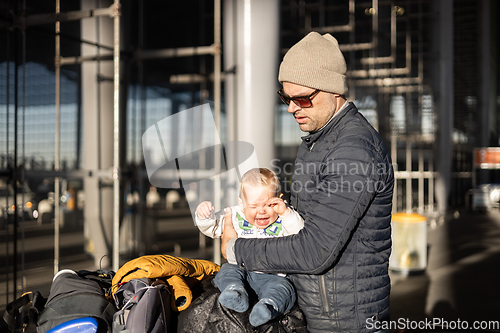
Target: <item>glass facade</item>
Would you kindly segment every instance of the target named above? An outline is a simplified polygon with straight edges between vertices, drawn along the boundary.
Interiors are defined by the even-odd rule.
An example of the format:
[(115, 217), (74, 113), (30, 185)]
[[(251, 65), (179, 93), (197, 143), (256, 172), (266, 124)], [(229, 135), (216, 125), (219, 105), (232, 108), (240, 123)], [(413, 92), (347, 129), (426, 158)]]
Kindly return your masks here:
[[(30, 62), (18, 68), (19, 85), (18, 90), (17, 121), (17, 146), (18, 158), (25, 167), (31, 170), (45, 170), (53, 168), (55, 152), (55, 73), (42, 64)], [(61, 107), (60, 111), (61, 135), (61, 162), (64, 168), (78, 168), (79, 155), (81, 138), (79, 136), (81, 123), (79, 119), (78, 90), (78, 76), (73, 72), (65, 71), (61, 77)], [(8, 159), (13, 159), (15, 139), (15, 102), (14, 79), (15, 66), (13, 62), (3, 62), (0, 67), (0, 120), (0, 154), (4, 169)]]

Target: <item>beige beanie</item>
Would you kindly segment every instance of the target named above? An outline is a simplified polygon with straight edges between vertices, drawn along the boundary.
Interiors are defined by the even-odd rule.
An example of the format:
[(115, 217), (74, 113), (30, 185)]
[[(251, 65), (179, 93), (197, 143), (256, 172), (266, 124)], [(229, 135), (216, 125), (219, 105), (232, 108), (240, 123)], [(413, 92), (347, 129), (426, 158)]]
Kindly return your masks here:
[(347, 91), (346, 79), (345, 75), (346, 71), (346, 65), (344, 57), (339, 48), (337, 40), (328, 33), (323, 36), (316, 32), (311, 32), (288, 50), (284, 57), (279, 70), (279, 78), (280, 83), (289, 82), (324, 91), (344, 95)]

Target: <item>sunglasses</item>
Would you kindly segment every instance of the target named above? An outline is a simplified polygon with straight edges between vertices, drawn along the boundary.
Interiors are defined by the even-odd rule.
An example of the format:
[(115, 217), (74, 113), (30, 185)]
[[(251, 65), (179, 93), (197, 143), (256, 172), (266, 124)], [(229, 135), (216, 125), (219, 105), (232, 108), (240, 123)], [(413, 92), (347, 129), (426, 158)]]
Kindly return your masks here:
[(302, 108), (308, 108), (312, 106), (312, 100), (320, 91), (321, 90), (317, 89), (312, 93), (310, 95), (304, 96), (291, 97), (285, 94), (283, 90), (284, 89), (281, 89), (277, 92), (281, 99), (285, 104), (289, 105), (292, 100), (297, 106), (298, 106)]

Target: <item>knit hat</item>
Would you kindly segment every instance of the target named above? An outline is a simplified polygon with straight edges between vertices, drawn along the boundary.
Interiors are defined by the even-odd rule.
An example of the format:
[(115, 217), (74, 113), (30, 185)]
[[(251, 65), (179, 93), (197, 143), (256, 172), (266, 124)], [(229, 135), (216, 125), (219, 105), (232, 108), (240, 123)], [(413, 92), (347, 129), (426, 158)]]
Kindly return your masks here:
[(346, 79), (345, 75), (346, 71), (346, 65), (344, 57), (339, 48), (337, 40), (328, 33), (323, 36), (316, 32), (311, 32), (288, 50), (284, 57), (279, 70), (279, 78), (280, 83), (289, 82), (324, 91), (344, 95), (347, 91)]

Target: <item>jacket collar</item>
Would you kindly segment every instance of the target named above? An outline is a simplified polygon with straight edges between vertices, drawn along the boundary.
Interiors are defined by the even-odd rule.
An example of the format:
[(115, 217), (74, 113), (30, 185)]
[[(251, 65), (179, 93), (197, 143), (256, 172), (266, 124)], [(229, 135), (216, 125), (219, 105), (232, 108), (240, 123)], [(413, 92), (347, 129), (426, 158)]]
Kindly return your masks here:
[(341, 110), (330, 119), (328, 123), (319, 130), (318, 131), (305, 136), (301, 137), (302, 141), (306, 143), (309, 148), (315, 142), (322, 136), (326, 133), (329, 133), (340, 121), (346, 114), (352, 110), (356, 110), (355, 105), (350, 101), (347, 106)]

